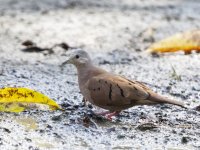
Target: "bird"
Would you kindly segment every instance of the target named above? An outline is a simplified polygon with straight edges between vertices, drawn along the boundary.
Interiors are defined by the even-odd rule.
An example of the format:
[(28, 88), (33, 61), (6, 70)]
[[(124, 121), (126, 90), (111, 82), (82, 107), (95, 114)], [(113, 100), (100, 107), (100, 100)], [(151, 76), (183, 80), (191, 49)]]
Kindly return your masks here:
[(184, 103), (180, 101), (168, 98), (156, 93), (151, 89), (144, 84), (144, 83), (126, 78), (120, 75), (115, 74), (107, 71), (99, 67), (94, 65), (88, 53), (84, 50), (80, 49), (76, 50), (71, 50), (66, 53), (67, 59), (61, 64), (63, 65), (67, 64), (71, 64), (75, 66), (77, 70), (79, 88), (82, 95), (84, 99), (92, 104), (101, 108), (105, 109), (106, 111), (99, 113), (101, 115), (111, 120), (113, 116), (118, 115), (122, 111), (131, 107), (139, 105), (144, 105), (167, 104), (171, 104), (179, 106), (185, 108)]

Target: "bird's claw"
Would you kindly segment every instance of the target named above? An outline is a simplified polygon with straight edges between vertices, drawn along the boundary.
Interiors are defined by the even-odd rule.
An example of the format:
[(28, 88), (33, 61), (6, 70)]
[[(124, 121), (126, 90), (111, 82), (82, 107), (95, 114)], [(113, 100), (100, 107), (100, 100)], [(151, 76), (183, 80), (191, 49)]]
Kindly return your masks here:
[(111, 113), (107, 113), (105, 116), (105, 118), (111, 121), (112, 121), (112, 117), (117, 115), (121, 112), (117, 111), (115, 111)]

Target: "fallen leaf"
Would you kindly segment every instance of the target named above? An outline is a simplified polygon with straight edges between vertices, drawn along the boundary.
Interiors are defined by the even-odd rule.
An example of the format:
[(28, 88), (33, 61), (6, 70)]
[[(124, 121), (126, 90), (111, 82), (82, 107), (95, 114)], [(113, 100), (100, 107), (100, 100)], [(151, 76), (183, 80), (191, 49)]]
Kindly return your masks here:
[(54, 50), (53, 49), (57, 47), (61, 47), (62, 48), (66, 51), (70, 49), (70, 48), (73, 49), (71, 48), (75, 48), (77, 47), (72, 47), (67, 44), (68, 43), (63, 42), (58, 44), (54, 44), (52, 47), (48, 47), (42, 48), (38, 46), (37, 45), (37, 44), (29, 40), (27, 40), (23, 42), (22, 45), (26, 47), (25, 48), (21, 50), (24, 52), (41, 52), (46, 51), (50, 54), (53, 54), (54, 52)]
[(23, 42), (22, 45), (27, 47), (31, 47), (37, 45), (35, 43), (29, 40), (27, 40)]
[(51, 48), (42, 48), (38, 46), (36, 46), (38, 45), (30, 40), (27, 40), (25, 41), (21, 44), (27, 48), (22, 49), (23, 52), (39, 52), (48, 51), (49, 54), (51, 54), (55, 52), (53, 50), (54, 46)]
[(58, 46), (62, 47), (63, 49), (68, 50), (70, 48), (71, 48), (68, 44), (63, 42), (63, 43), (58, 44)]
[(22, 49), (22, 51), (27, 52), (40, 52), (45, 51), (48, 50), (46, 51), (50, 50), (50, 49), (46, 49), (34, 46), (35, 47), (30, 47)]
[(183, 33), (179, 33), (167, 38), (153, 44), (148, 48), (147, 52), (153, 53), (157, 53), (172, 52), (181, 51), (181, 50), (185, 52), (185, 54), (189, 54), (193, 51), (191, 50), (197, 50), (195, 51), (200, 52), (200, 30), (191, 30), (193, 31), (188, 31)]
[(17, 87), (19, 88), (11, 87), (8, 87), (0, 89), (0, 111), (11, 112), (19, 112), (23, 111), (28, 108), (35, 107), (37, 103), (38, 104), (41, 104), (48, 105), (51, 110), (61, 109), (60, 108), (60, 107), (55, 101), (40, 93), (36, 91), (27, 88)]

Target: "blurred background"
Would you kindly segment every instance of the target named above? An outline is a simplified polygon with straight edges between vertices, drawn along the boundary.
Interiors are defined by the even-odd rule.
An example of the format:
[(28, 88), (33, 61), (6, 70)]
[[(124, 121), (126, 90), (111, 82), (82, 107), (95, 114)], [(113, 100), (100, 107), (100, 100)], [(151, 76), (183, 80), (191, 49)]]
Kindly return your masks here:
[(156, 41), (178, 32), (199, 28), (200, 10), (200, 4), (198, 0), (163, 0), (159, 1), (155, 0), (109, 0), (111, 1), (101, 0), (96, 1), (90, 0), (19, 0), (0, 0), (0, 43), (5, 43), (0, 45), (1, 55), (8, 54), (8, 58), (11, 54), (16, 57), (15, 53), (22, 49), (21, 43), (26, 40), (31, 40), (42, 46), (50, 46), (62, 42), (67, 42), (70, 46), (81, 47), (88, 50), (99, 51), (111, 51), (117, 49), (128, 49), (132, 51), (144, 51), (152, 42)]

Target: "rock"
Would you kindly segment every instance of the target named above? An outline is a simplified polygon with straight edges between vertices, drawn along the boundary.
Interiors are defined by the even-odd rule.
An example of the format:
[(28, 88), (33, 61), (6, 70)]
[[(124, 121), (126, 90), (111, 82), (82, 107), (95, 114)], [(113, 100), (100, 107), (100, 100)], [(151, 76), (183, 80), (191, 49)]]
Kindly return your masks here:
[(152, 130), (156, 128), (158, 128), (155, 124), (151, 123), (144, 123), (146, 124), (142, 124), (136, 127), (136, 129), (140, 130), (141, 131)]
[(189, 137), (182, 137), (181, 142), (183, 144), (185, 144), (189, 142)]
[(51, 119), (54, 121), (60, 121), (62, 119), (61, 115), (57, 115), (59, 116), (53, 116)]
[(125, 138), (125, 135), (117, 135), (117, 139), (121, 139)]

